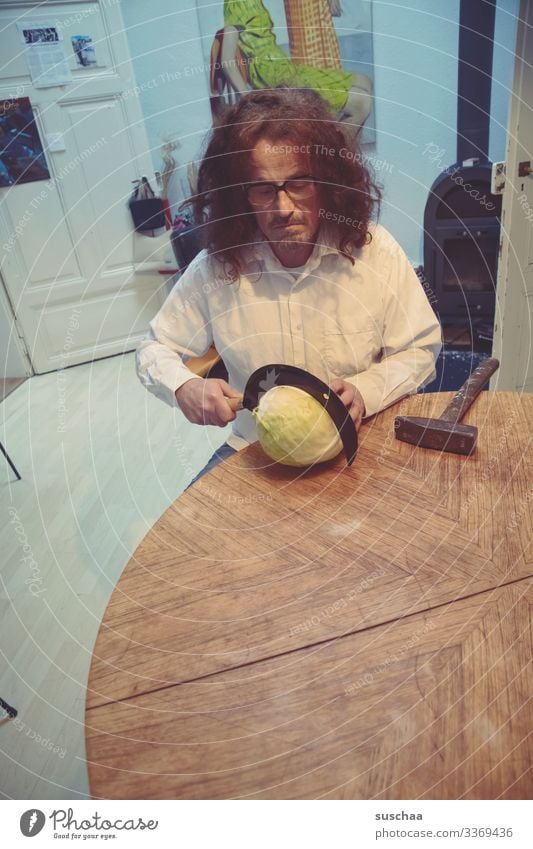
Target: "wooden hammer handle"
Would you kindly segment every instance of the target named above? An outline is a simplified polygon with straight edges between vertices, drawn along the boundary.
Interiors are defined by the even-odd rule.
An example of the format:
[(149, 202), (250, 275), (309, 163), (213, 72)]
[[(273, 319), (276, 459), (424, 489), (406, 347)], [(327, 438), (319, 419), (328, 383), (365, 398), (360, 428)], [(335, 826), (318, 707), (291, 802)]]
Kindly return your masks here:
[(499, 368), (499, 361), (494, 358), (489, 358), (481, 363), (472, 373), (468, 379), (455, 395), (452, 399), (450, 403), (440, 417), (443, 420), (456, 422), (460, 421), (491, 376)]
[(230, 397), (226, 396), (226, 400), (233, 412), (237, 412), (243, 409), (243, 397)]

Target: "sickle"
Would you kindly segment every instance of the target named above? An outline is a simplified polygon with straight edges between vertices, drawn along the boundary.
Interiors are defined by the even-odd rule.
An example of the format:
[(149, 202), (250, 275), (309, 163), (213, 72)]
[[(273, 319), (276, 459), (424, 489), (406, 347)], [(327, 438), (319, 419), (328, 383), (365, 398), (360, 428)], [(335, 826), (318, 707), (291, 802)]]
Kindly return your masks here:
[(294, 387), (302, 390), (319, 402), (329, 414), (337, 429), (342, 442), (348, 465), (352, 464), (357, 451), (358, 443), (356, 429), (347, 409), (336, 393), (326, 384), (321, 380), (307, 371), (294, 366), (276, 363), (263, 365), (250, 376), (245, 387), (242, 402), (242, 407), (252, 411), (258, 406), (260, 397), (273, 387), (284, 385)]

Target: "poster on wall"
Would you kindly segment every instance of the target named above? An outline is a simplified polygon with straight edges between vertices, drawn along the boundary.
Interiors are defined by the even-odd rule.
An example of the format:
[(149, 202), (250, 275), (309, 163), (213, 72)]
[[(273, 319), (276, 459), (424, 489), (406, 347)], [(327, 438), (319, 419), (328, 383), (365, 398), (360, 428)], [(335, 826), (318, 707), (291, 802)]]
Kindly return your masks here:
[(94, 68), (97, 64), (96, 53), (92, 38), (87, 35), (76, 35), (71, 37), (71, 41), (76, 59), (77, 65), (81, 68)]
[(72, 78), (63, 49), (63, 37), (57, 25), (50, 21), (42, 22), (28, 22), (24, 21), (17, 24), (21, 39), (24, 46), (32, 83), (35, 88), (41, 88), (67, 84), (71, 82)]
[(50, 176), (36, 122), (29, 98), (14, 98), (0, 101), (0, 188), (17, 184), (49, 179)]
[[(359, 130), (358, 141), (363, 144), (375, 142), (375, 126), (373, 102), (373, 87), (372, 0), (352, 0), (341, 4), (340, 0), (201, 0), (196, 0), (205, 62), (209, 75), (210, 99), (213, 124), (223, 123), (225, 110), (238, 99), (239, 94), (251, 89), (261, 89), (280, 86), (311, 88), (319, 92), (329, 104), (332, 112), (337, 118)], [(224, 39), (227, 30), (238, 33), (236, 46), (228, 61), (226, 49), (224, 65), (222, 61)]]

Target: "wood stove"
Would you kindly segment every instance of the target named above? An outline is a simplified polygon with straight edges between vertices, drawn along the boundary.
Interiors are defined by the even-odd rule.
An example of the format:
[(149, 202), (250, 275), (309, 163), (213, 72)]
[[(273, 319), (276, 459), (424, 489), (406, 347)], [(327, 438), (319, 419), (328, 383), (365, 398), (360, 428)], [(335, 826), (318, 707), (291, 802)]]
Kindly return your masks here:
[(435, 295), (434, 307), (442, 323), (475, 327), (480, 324), (492, 326), (494, 317), (496, 282), (499, 249), (501, 198), (490, 193), (491, 165), (488, 154), (495, 5), (495, 0), (461, 0), (460, 13), (457, 133), (457, 162), (439, 175), (431, 187), (424, 214), (424, 274)]

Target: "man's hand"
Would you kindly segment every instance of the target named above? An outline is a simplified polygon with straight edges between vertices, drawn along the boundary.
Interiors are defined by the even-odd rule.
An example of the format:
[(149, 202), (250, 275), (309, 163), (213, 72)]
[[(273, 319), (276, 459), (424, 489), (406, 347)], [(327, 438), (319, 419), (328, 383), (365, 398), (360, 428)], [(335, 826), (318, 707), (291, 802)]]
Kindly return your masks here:
[(360, 425), (365, 412), (365, 404), (362, 396), (358, 390), (351, 384), (340, 378), (334, 378), (329, 385), (336, 393), (347, 408), (357, 430), (359, 430)]
[(175, 395), (178, 405), (188, 420), (195, 424), (223, 426), (236, 418), (235, 408), (242, 396), (223, 379), (210, 379), (192, 378), (176, 390)]

